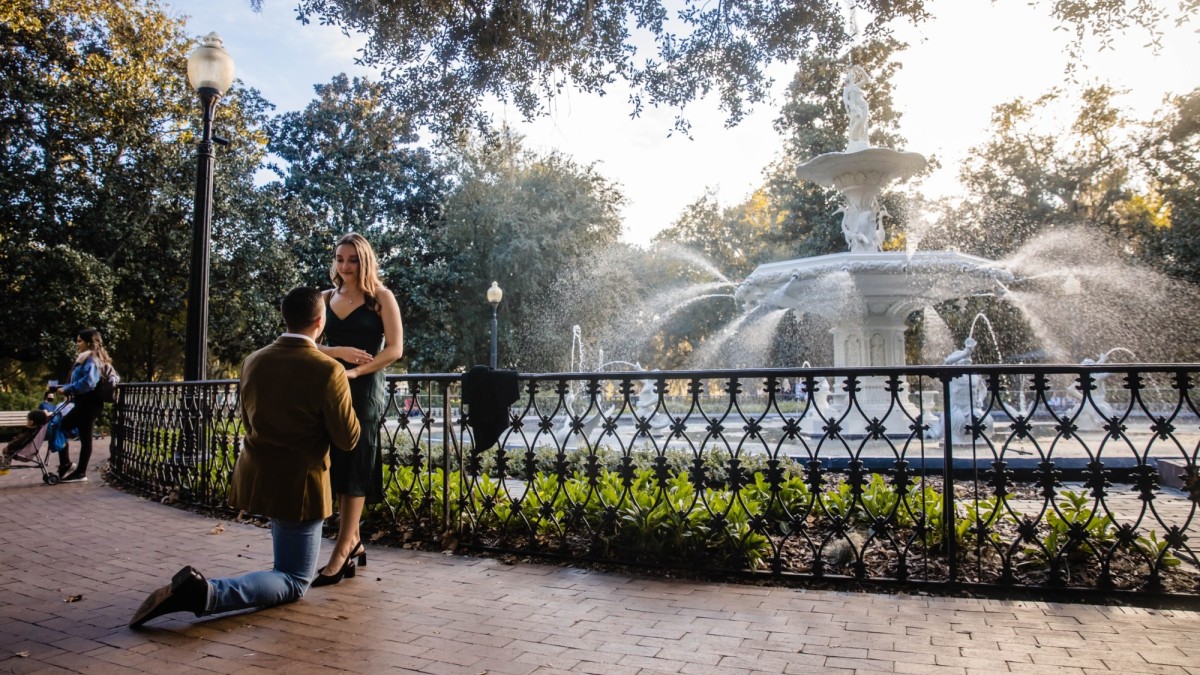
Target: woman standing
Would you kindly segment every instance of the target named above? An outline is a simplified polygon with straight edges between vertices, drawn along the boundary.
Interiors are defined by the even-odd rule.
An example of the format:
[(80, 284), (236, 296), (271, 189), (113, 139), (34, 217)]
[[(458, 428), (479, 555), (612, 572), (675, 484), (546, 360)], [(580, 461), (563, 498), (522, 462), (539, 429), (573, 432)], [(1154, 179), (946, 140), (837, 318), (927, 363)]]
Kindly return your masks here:
[(379, 278), (376, 257), (368, 242), (358, 233), (348, 233), (337, 242), (330, 274), (334, 288), (324, 292), (327, 319), (323, 352), (341, 361), (346, 369), (355, 411), (362, 430), (360, 440), (353, 452), (331, 453), (330, 475), (333, 494), (337, 497), (339, 520), (338, 536), (328, 564), (318, 575), (312, 586), (335, 584), (354, 573), (354, 559), (365, 565), (365, 550), (359, 531), (359, 522), (366, 502), (378, 502), (383, 498), (380, 422), (385, 407), (384, 370), (403, 354), (402, 320), (396, 299)]
[(70, 462), (69, 443), (60, 454), (59, 475), (62, 483), (87, 481), (87, 471), (92, 451), (94, 424), (102, 409), (103, 403), (96, 389), (104, 370), (111, 362), (103, 344), (101, 333), (94, 329), (84, 329), (79, 332), (76, 338), (77, 356), (68, 383), (57, 390), (71, 397), (74, 406), (61, 421), (61, 429), (78, 429), (80, 445), (78, 466)]

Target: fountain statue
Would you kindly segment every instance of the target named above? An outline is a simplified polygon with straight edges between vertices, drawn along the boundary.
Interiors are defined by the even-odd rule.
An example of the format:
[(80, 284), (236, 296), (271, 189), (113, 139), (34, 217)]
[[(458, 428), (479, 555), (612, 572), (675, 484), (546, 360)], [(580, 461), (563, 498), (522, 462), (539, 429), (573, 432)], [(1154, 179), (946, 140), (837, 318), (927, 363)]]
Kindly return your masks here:
[(868, 135), (869, 106), (860, 85), (865, 82), (867, 75), (865, 70), (860, 66), (851, 66), (844, 75), (843, 101), (849, 117), (847, 151), (854, 151), (869, 148)]
[[(817, 437), (824, 434), (824, 428), (828, 421), (836, 418), (836, 412), (830, 404), (830, 386), (828, 380), (823, 377), (814, 377), (810, 392), (808, 380), (801, 379), (798, 385), (798, 393), (801, 400), (808, 402), (808, 408), (801, 422), (800, 428), (803, 433), (811, 437)], [(807, 360), (802, 367), (809, 367)]]
[[(797, 167), (797, 177), (840, 191), (843, 199), (841, 227), (849, 252), (760, 265), (737, 289), (736, 296), (742, 303), (808, 312), (828, 319), (833, 325), (834, 367), (905, 366), (905, 321), (910, 314), (943, 301), (978, 294), (1002, 294), (1013, 275), (989, 260), (952, 251), (883, 251), (887, 240), (885, 221), (889, 217), (878, 198), (886, 185), (915, 175), (926, 167), (928, 161), (920, 154), (870, 146), (867, 136), (869, 110), (862, 89), (867, 75), (861, 67), (853, 67), (844, 76), (843, 100), (850, 117), (847, 151), (822, 154)], [(844, 435), (865, 435), (872, 419), (880, 419), (890, 436), (906, 436), (917, 409), (909, 402), (905, 383), (896, 398), (889, 392), (886, 376), (866, 377), (854, 401), (863, 413), (850, 415), (842, 422)], [(850, 404), (842, 394), (833, 406)]]
[(842, 231), (851, 253), (881, 252), (886, 239), (883, 223), (888, 214), (879, 204), (878, 196), (886, 184), (898, 179), (906, 179), (926, 168), (927, 160), (919, 154), (869, 146), (868, 137), (868, 106), (861, 87), (866, 81), (866, 71), (860, 66), (852, 66), (844, 76), (843, 100), (850, 119), (846, 151), (823, 154), (799, 166), (796, 171), (799, 178), (837, 189), (846, 198), (846, 205), (834, 213), (842, 213)]
[[(991, 433), (991, 421), (989, 416), (985, 414), (984, 405), (987, 395), (982, 376), (975, 374), (955, 377), (949, 383), (949, 400), (944, 406), (944, 415), (948, 415), (951, 422), (952, 438), (956, 443), (970, 442), (973, 435), (970, 430), (971, 425), (980, 424), (983, 433)], [(968, 336), (964, 341), (962, 348), (947, 355), (943, 361), (943, 365), (968, 365), (973, 363), (973, 354), (978, 342), (972, 337)], [(931, 425), (924, 437), (931, 439), (941, 438), (944, 433), (944, 417)]]
[[(670, 425), (672, 421), (669, 415), (653, 415), (659, 406), (659, 394), (656, 388), (657, 380), (652, 378), (642, 379), (640, 391), (633, 404), (636, 415), (640, 417), (649, 419), (651, 428), (656, 430), (660, 430)], [(639, 363), (639, 370), (642, 370)]]
[[(1108, 399), (1108, 394), (1106, 381), (1111, 373), (1105, 372), (1097, 372), (1092, 374), (1092, 383), (1094, 387), (1090, 395), (1090, 404), (1087, 396), (1081, 394), (1078, 403), (1065, 415), (1074, 420), (1079, 431), (1102, 431), (1104, 427), (1117, 413)], [(1109, 350), (1102, 354), (1096, 359), (1086, 358), (1081, 361), (1081, 365), (1089, 366), (1106, 363), (1111, 355), (1118, 351), (1127, 352), (1131, 357), (1135, 357), (1134, 352), (1123, 347), (1118, 347)]]

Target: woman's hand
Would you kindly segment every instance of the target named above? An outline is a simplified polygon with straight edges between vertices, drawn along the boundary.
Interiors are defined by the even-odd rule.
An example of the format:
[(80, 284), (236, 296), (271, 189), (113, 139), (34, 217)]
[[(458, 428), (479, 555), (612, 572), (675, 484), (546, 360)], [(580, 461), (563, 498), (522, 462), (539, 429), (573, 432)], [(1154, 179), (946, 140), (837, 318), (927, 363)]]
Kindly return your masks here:
[(334, 356), (339, 359), (345, 362), (355, 364), (362, 364), (369, 363), (373, 358), (371, 354), (364, 350), (347, 346), (334, 348), (338, 351)]
[(356, 378), (360, 374), (357, 368), (346, 369), (345, 373), (348, 380), (352, 380)]

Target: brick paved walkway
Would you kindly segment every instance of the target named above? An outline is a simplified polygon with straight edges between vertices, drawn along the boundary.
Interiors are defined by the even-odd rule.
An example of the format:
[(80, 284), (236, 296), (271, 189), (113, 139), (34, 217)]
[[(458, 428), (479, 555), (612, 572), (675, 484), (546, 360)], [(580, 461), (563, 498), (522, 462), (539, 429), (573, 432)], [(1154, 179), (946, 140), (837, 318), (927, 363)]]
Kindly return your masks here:
[(217, 521), (128, 495), (103, 485), (95, 461), (89, 483), (45, 487), (37, 471), (19, 470), (0, 478), (0, 672), (299, 673), (340, 670), (370, 673), (705, 673), (1093, 673), (1200, 673), (1200, 613), (1028, 602), (856, 594), (638, 578), (531, 564), (508, 565), (492, 560), (373, 547), (368, 568), (338, 586), (314, 590), (298, 603), (257, 613), (200, 619), (187, 614), (154, 621), (146, 631), (132, 631), (124, 625), (144, 596), (184, 564), (193, 563), (211, 577), (270, 565), (269, 534), (255, 527)]

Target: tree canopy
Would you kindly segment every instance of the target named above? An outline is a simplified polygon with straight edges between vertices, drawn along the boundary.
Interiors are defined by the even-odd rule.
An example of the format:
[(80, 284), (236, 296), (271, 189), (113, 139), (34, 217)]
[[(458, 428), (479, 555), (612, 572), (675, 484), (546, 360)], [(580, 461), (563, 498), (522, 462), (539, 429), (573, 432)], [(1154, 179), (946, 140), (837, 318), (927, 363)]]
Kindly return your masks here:
[[(187, 46), (179, 25), (151, 7), (131, 1), (29, 0), (5, 4), (0, 11), (0, 198), (0, 286), (22, 317), (0, 325), (0, 357), (61, 363), (72, 356), (70, 336), (81, 327), (94, 325), (119, 341), (132, 319), (151, 304), (158, 291), (171, 285), (181, 265), (170, 257), (177, 247), (161, 245), (183, 213), (170, 197), (182, 155), (174, 147), (185, 126), (186, 83), (178, 76), (178, 54)], [(116, 302), (113, 295), (139, 295), (141, 303)]]
[(503, 131), (497, 140), (474, 140), (456, 151), (454, 172), (461, 182), (446, 203), (446, 225), (450, 246), (460, 253), (463, 272), (462, 290), (455, 304), (455, 323), (462, 331), (459, 355), (476, 363), (485, 362), (488, 335), (485, 290), (496, 280), (504, 291), (502, 306), (505, 319), (501, 333), (505, 363), (529, 368), (538, 362), (539, 355), (529, 350), (515, 352), (516, 333), (534, 322), (534, 315), (547, 309), (541, 299), (559, 276), (577, 266), (589, 264), (591, 256), (616, 243), (620, 232), (619, 208), (625, 201), (618, 188), (590, 165), (582, 165), (558, 152), (540, 154), (524, 149), (520, 136)]
[[(738, 123), (753, 106), (766, 100), (772, 83), (767, 70), (772, 63), (794, 63), (804, 56), (839, 57), (855, 39), (884, 37), (899, 21), (918, 23), (931, 18), (925, 0), (721, 0), (566, 0), (562, 1), (502, 0), (483, 2), (473, 0), (299, 0), (299, 19), (331, 24), (367, 37), (360, 60), (383, 71), (397, 102), (432, 127), (445, 131), (466, 125), (487, 126), (486, 101), (499, 100), (515, 105), (528, 119), (545, 113), (548, 100), (569, 88), (604, 95), (619, 83), (628, 86), (631, 114), (637, 116), (646, 105), (677, 108), (676, 128), (688, 129), (684, 106), (711, 95), (716, 97), (730, 125)], [(1146, 30), (1153, 42), (1167, 22), (1192, 16), (1200, 6), (1195, 0), (1185, 0), (1173, 11), (1152, 0), (1079, 0), (1060, 2), (1044, 1), (1050, 15), (1074, 35), (1074, 48), (1093, 36), (1103, 44), (1115, 33), (1133, 26)], [(261, 7), (263, 0), (250, 0), (252, 6)]]
[[(170, 18), (154, 3), (135, 0), (20, 0), (0, 8), (0, 147), (0, 286), (15, 302), (23, 320), (0, 325), (0, 358), (46, 363), (57, 375), (73, 357), (71, 336), (82, 327), (101, 328), (126, 379), (155, 380), (178, 373), (188, 277), (199, 114), (182, 69), (190, 43), (179, 20)], [(252, 284), (254, 292), (233, 291), (216, 296), (210, 307), (213, 355), (220, 363), (235, 363), (279, 323), (273, 307), (292, 279), (271, 243), (271, 205), (253, 177), (263, 164), (267, 140), (262, 128), (273, 106), (254, 91), (236, 85), (222, 97), (217, 120), (219, 134), (230, 141), (215, 176), (211, 284), (215, 288)]]
[(1137, 153), (1152, 182), (1153, 192), (1144, 196), (1135, 196), (1127, 205), (1129, 215), (1137, 217), (1149, 225), (1144, 248), (1147, 257), (1158, 262), (1162, 269), (1183, 279), (1200, 284), (1200, 87), (1182, 95), (1172, 97), (1167, 107), (1147, 128), (1138, 140)]

